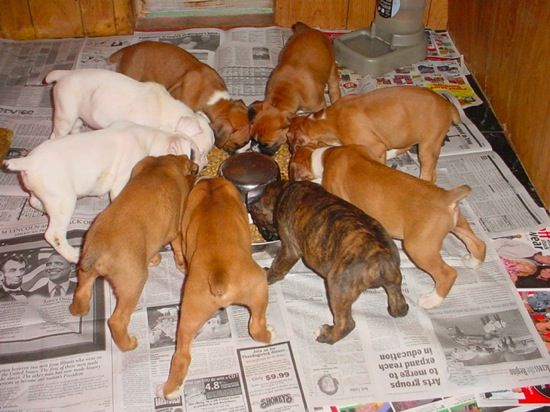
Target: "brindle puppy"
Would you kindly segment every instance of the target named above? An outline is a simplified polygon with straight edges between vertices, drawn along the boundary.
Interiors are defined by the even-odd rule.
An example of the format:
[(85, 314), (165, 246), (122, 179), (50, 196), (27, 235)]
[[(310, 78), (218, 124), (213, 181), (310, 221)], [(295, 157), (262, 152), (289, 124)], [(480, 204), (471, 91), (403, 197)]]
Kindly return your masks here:
[(390, 237), (378, 222), (353, 205), (329, 193), (318, 184), (307, 181), (289, 183), (278, 181), (267, 186), (262, 197), (248, 206), (252, 219), (266, 239), (273, 240), (280, 236), (281, 247), (268, 272), (268, 280), (270, 284), (282, 279), (300, 258), (312, 270), (325, 279), (329, 305), (333, 315), (334, 325), (323, 325), (317, 338), (319, 342), (333, 344), (351, 332), (355, 326), (351, 311), (352, 304), (365, 289), (383, 287), (388, 295), (388, 311), (392, 317), (403, 316), (408, 312), (408, 306), (401, 291), (401, 276), (398, 250)]

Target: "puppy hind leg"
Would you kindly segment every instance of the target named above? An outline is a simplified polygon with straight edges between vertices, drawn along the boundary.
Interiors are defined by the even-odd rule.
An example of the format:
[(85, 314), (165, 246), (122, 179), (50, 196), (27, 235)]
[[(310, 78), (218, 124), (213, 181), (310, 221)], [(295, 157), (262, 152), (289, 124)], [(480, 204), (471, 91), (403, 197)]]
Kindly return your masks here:
[(78, 275), (78, 283), (75, 292), (73, 296), (73, 300), (69, 307), (70, 313), (74, 316), (85, 316), (89, 310), (89, 305), (92, 295), (92, 289), (95, 281), (98, 276), (97, 272), (93, 269), (85, 270), (80, 268)]
[(378, 265), (370, 265), (367, 270), (370, 271), (376, 270), (380, 273), (371, 273), (368, 278), (376, 278), (378, 275), (381, 279), (381, 285), (386, 292), (388, 303), (388, 313), (393, 317), (398, 317), (405, 316), (408, 312), (409, 307), (403, 295), (401, 287), (402, 283), (402, 276), (400, 270), (398, 261), (390, 260), (383, 257)]
[(183, 254), (182, 244), (183, 240), (182, 232), (179, 232), (177, 236), (174, 240), (170, 242), (173, 253), (176, 266), (179, 271), (186, 273), (186, 265), (185, 258)]
[(53, 130), (50, 139), (62, 137), (70, 134), (75, 133), (77, 125), (80, 127), (82, 126), (82, 122), (79, 118), (78, 114), (73, 110), (64, 110), (55, 106), (53, 120)]
[[(250, 336), (256, 341), (266, 343), (271, 343), (273, 338), (273, 334), (268, 325), (266, 319), (266, 312), (268, 304), (268, 288), (266, 280), (261, 280), (253, 289), (246, 292), (247, 301), (242, 304), (248, 307), (250, 312), (249, 329)], [(261, 272), (261, 276), (265, 279), (265, 275)]]
[(147, 267), (132, 266), (125, 269), (126, 273), (132, 273), (133, 281), (118, 285), (115, 278), (110, 280), (115, 294), (117, 303), (114, 311), (108, 322), (112, 337), (115, 343), (121, 351), (127, 351), (135, 349), (138, 345), (137, 338), (128, 334), (128, 326), (130, 322), (131, 316), (137, 305), (147, 278)]
[(430, 309), (440, 305), (449, 292), (456, 279), (457, 275), (457, 271), (443, 261), (439, 253), (440, 247), (440, 242), (437, 242), (437, 245), (433, 245), (428, 249), (426, 243), (419, 246), (404, 243), (404, 248), (412, 261), (416, 265), (431, 276), (435, 283), (435, 287), (433, 291), (420, 297), (418, 304), (425, 309)]
[(486, 252), (486, 245), (473, 231), (467, 221), (461, 213), (459, 213), (456, 227), (450, 231), (464, 243), (470, 254), (464, 258), (464, 265), (469, 268), (474, 268), (480, 265), (485, 260)]
[(341, 280), (350, 277), (343, 273), (333, 272), (326, 277), (327, 293), (329, 306), (333, 315), (333, 325), (326, 324), (322, 325), (317, 338), (317, 342), (332, 344), (346, 336), (355, 328), (355, 322), (353, 318), (351, 309), (352, 305), (364, 289), (360, 288), (355, 285), (344, 284)]
[(408, 313), (409, 307), (401, 290), (401, 285), (390, 284), (388, 285), (382, 285), (387, 295), (388, 303), (388, 313), (393, 317), (400, 317), (404, 316)]
[(29, 198), (29, 202), (30, 206), (39, 211), (44, 212), (45, 210), (43, 205), (41, 201), (35, 196), (31, 193), (30, 197)]
[(435, 182), (436, 178), (436, 167), (441, 147), (437, 148), (424, 143), (418, 145), (418, 154), (420, 166), (420, 174), (419, 178), (426, 181), (431, 182)]
[(68, 243), (66, 236), (67, 231), (76, 203), (76, 199), (67, 199), (45, 198), (41, 200), (44, 208), (49, 216), (49, 223), (45, 233), (45, 239), (68, 261), (72, 263), (77, 263), (79, 256), (79, 250)]
[(218, 308), (205, 303), (203, 295), (199, 293), (194, 293), (188, 292), (189, 283), (186, 283), (183, 294), (184, 298), (181, 303), (180, 316), (178, 327), (175, 352), (172, 357), (169, 374), (165, 383), (157, 389), (157, 396), (169, 399), (174, 399), (180, 396), (181, 387), (187, 374), (191, 359), (191, 345), (193, 340), (197, 333), (208, 319), (215, 313)]

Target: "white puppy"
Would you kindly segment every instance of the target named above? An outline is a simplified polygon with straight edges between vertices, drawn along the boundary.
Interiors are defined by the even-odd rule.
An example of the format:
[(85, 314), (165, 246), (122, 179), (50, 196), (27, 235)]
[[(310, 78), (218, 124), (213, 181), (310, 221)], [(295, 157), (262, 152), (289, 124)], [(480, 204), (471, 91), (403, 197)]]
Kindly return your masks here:
[(136, 163), (148, 155), (155, 156), (170, 154), (192, 156), (194, 143), (186, 136), (139, 125), (129, 122), (118, 122), (105, 129), (87, 132), (45, 141), (30, 152), (27, 157), (5, 160), (4, 164), (8, 170), (21, 172), (21, 178), (24, 186), (30, 193), (29, 203), (36, 209), (43, 211), (49, 215), (49, 224), (45, 234), (46, 240), (67, 260), (74, 263), (78, 261), (79, 253), (77, 249), (69, 245), (66, 236), (67, 228), (75, 208), (77, 198), (84, 196), (97, 196), (109, 193), (111, 201), (119, 194), (129, 179), (132, 169)]
[[(207, 163), (207, 155), (214, 144), (214, 135), (207, 118), (201, 113), (195, 113), (184, 103), (173, 98), (162, 85), (151, 82), (140, 82), (122, 74), (102, 69), (80, 69), (76, 70), (54, 70), (45, 77), (46, 84), (56, 82), (53, 92), (54, 113), (52, 139), (81, 131), (84, 122), (93, 129), (107, 128), (112, 122), (125, 120), (171, 132), (179, 132), (190, 136), (200, 150), (200, 157), (197, 161), (201, 170)], [(188, 122), (181, 122), (185, 117), (195, 117), (200, 125), (202, 133), (194, 133), (187, 130)]]

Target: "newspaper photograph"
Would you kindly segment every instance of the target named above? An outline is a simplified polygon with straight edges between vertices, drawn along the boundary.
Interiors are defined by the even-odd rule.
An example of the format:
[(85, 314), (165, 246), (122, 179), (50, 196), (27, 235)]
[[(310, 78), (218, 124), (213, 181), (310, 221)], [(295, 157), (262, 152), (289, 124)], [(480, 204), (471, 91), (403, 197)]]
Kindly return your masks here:
[(501, 237), (493, 238), (492, 243), (497, 253), (512, 281), (518, 290), (537, 290), (546, 288), (550, 289), (550, 227), (544, 227), (543, 228), (525, 233), (520, 233)]
[[(148, 412), (370, 411), (478, 411), (478, 394), (501, 394), (521, 388), (543, 388), (550, 380), (550, 359), (546, 335), (548, 298), (543, 287), (517, 292), (520, 266), (514, 266), (516, 281), (504, 259), (527, 259), (537, 262), (537, 282), (544, 284), (546, 258), (549, 254), (548, 218), (462, 110), (480, 99), (470, 92), (461, 58), (447, 33), (430, 34), (432, 49), (426, 61), (388, 77), (390, 84), (416, 84), (440, 90), (451, 90), (451, 99), (460, 111), (462, 122), (449, 130), (438, 164), (438, 185), (447, 188), (467, 183), (474, 190), (459, 206), (475, 233), (488, 243), (487, 260), (476, 270), (465, 266), (466, 247), (451, 234), (444, 239), (441, 253), (443, 260), (457, 269), (458, 277), (443, 305), (426, 311), (417, 304), (419, 297), (433, 290), (433, 279), (411, 262), (399, 243), (404, 292), (410, 312), (403, 318), (392, 318), (387, 311), (387, 297), (382, 289), (368, 289), (353, 304), (354, 331), (332, 346), (315, 341), (320, 326), (333, 323), (323, 279), (299, 261), (283, 281), (270, 285), (267, 318), (275, 337), (269, 345), (258, 344), (248, 334), (249, 311), (238, 305), (220, 308), (195, 336), (191, 351), (192, 361), (180, 395), (171, 401), (157, 396), (158, 387), (165, 382), (175, 348), (179, 311), (185, 274), (177, 269), (169, 245), (162, 250), (160, 265), (149, 268), (149, 277), (128, 327), (139, 343), (134, 351), (121, 352), (113, 342), (107, 322), (117, 302), (109, 283), (99, 279), (95, 281), (90, 311), (83, 317), (73, 317), (68, 310), (77, 280), (77, 268), (60, 257), (44, 239), (49, 216), (33, 208), (17, 174), (0, 171), (0, 409), (7, 412), (24, 411), (36, 412), (86, 410)], [(225, 80), (232, 97), (250, 102), (264, 98), (265, 85), (291, 30), (275, 27), (222, 30), (211, 28), (163, 32), (138, 32), (130, 36), (20, 42), (0, 40), (0, 54), (12, 57), (1, 61), (0, 126), (15, 131), (8, 157), (23, 157), (51, 135), (51, 86), (42, 84), (44, 76), (52, 69), (91, 68), (115, 69), (106, 59), (116, 50), (143, 40), (166, 41), (181, 47), (217, 70)], [(93, 219), (110, 204), (108, 196), (79, 198), (67, 234), (70, 245), (80, 246)], [(386, 86), (385, 81), (359, 77), (342, 69), (341, 83), (343, 94)], [(390, 160), (389, 166), (417, 176), (419, 170), (414, 151)], [(262, 257), (257, 263), (268, 268), (273, 257)], [(498, 410), (527, 410), (514, 403)]]

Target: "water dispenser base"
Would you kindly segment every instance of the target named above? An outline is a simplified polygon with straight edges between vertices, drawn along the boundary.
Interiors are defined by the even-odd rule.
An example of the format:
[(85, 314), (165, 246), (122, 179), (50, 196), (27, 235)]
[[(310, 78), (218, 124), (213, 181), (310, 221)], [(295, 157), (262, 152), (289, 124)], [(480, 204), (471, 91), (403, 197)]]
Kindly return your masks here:
[[(376, 31), (372, 28), (358, 30), (341, 35), (334, 40), (334, 46), (336, 57), (336, 61), (343, 66), (348, 68), (362, 75), (368, 74), (375, 77), (379, 76), (403, 66), (421, 61), (426, 57), (427, 49), (427, 36), (422, 31), (421, 35), (415, 34), (416, 43), (404, 46), (395, 46), (383, 40), (382, 37), (372, 35)], [(399, 42), (402, 44), (402, 37)]]

